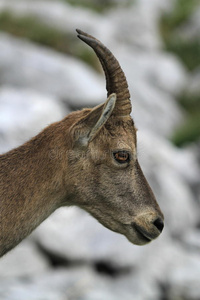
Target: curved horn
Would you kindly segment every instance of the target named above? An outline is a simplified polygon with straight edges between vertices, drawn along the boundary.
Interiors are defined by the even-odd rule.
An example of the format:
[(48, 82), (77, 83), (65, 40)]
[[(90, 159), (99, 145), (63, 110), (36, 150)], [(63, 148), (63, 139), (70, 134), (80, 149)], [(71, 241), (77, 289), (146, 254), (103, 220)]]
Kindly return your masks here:
[(131, 112), (131, 107), (130, 94), (128, 88), (128, 86), (124, 72), (123, 72), (119, 63), (110, 50), (103, 45), (100, 41), (84, 32), (78, 29), (77, 28), (78, 37), (86, 43), (91, 47), (92, 47), (99, 59), (101, 63), (105, 73), (106, 79), (106, 87), (108, 94), (108, 96), (113, 93), (117, 93), (117, 98), (116, 105), (112, 113), (121, 116), (129, 115)]

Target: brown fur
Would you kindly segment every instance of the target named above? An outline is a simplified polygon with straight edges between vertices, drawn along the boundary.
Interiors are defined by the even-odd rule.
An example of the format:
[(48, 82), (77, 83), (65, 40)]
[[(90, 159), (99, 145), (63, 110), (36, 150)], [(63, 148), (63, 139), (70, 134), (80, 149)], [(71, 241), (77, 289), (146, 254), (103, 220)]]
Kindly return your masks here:
[[(83, 119), (90, 114), (91, 110), (84, 110), (72, 113), (62, 121), (52, 124), (31, 140), (18, 148), (0, 156), (0, 256), (15, 246), (56, 209), (64, 205), (77, 205), (88, 211), (104, 225), (113, 230), (124, 234), (133, 242), (139, 244), (146, 242), (138, 237), (138, 232), (131, 233), (131, 229), (127, 229), (138, 215), (150, 212), (151, 214), (163, 217), (150, 189), (142, 173), (136, 158), (136, 131), (131, 117), (125, 119), (112, 117), (107, 122), (92, 142), (85, 148), (79, 147), (74, 139), (81, 135), (90, 125)], [(112, 151), (121, 148), (129, 148), (132, 153), (133, 159), (130, 165), (126, 168), (117, 165), (112, 156)]]
[[(137, 149), (136, 131), (133, 121), (130, 116), (131, 108), (128, 87), (125, 76), (118, 62), (113, 55), (101, 42), (84, 32), (77, 30), (80, 38), (93, 48), (100, 60), (105, 72), (109, 97), (105, 103), (92, 109), (86, 109), (69, 114), (66, 118), (59, 122), (52, 124), (31, 140), (23, 145), (7, 153), (0, 156), (0, 257), (14, 247), (29, 234), (46, 218), (59, 207), (64, 206), (76, 205), (86, 210), (107, 228), (125, 235), (134, 244), (143, 245), (158, 237), (163, 228), (163, 216), (152, 192), (142, 172), (137, 159)], [(122, 164), (114, 158), (115, 152), (124, 151), (129, 154), (129, 160)]]

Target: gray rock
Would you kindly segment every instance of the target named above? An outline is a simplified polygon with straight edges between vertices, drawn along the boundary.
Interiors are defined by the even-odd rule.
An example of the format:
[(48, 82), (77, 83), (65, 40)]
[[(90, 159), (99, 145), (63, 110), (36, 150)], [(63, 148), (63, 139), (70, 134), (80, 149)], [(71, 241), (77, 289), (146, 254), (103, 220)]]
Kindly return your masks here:
[(168, 276), (167, 287), (167, 295), (170, 300), (176, 299), (197, 300), (199, 299), (200, 291), (199, 279), (200, 277), (200, 257), (199, 253), (192, 253), (186, 252), (182, 254), (182, 256), (180, 252), (176, 260), (173, 265), (173, 272), (169, 272)]
[(184, 244), (185, 248), (189, 249), (190, 252), (195, 251), (200, 252), (200, 230), (198, 229), (191, 229), (193, 230), (188, 230), (182, 238), (181, 240)]
[[(150, 130), (159, 136), (167, 138), (171, 136), (177, 126), (183, 119), (184, 113), (179, 109), (178, 105), (170, 95), (164, 92), (153, 87), (149, 84), (141, 81), (139, 82), (135, 82), (135, 87), (134, 92), (132, 86), (132, 115), (135, 122), (136, 126), (139, 130)], [(134, 82), (132, 85), (134, 86)], [(131, 85), (130, 88), (131, 91)]]
[(188, 80), (188, 76), (186, 71), (184, 67), (178, 59), (174, 55), (161, 52), (161, 51), (150, 52), (146, 51), (139, 51), (133, 48), (134, 49), (128, 48), (124, 49), (115, 51), (117, 56), (123, 66), (126, 70), (125, 73), (127, 73), (127, 78), (130, 78), (130, 85), (134, 92), (134, 81), (141, 80), (139, 81), (147, 83), (156, 88), (173, 96), (178, 95), (183, 89)]
[[(147, 49), (150, 51), (161, 48), (162, 42), (157, 29), (155, 20), (153, 15), (147, 10), (141, 9), (140, 5), (133, 6), (126, 9), (121, 9), (115, 10), (108, 15), (111, 17), (115, 25), (116, 30), (115, 33), (115, 39), (119, 42), (142, 49)], [(130, 30), (131, 27), (131, 32)]]
[[(118, 4), (115, 8), (115, 10), (109, 10), (104, 14), (98, 14), (93, 11), (68, 4), (69, 3), (58, 1), (49, 1), (35, 0), (34, 2), (25, 0), (10, 0), (9, 2), (5, 0), (0, 0), (0, 11), (7, 10), (19, 16), (25, 16), (29, 15), (33, 16), (43, 23), (50, 26), (61, 30), (68, 33), (74, 33), (74, 28), (80, 28), (86, 31), (91, 32), (100, 39), (104, 37), (104, 41), (107, 45), (113, 39), (113, 35), (117, 35), (125, 40), (130, 28), (132, 28), (132, 43), (149, 49), (160, 47), (161, 41), (157, 27), (158, 25), (160, 15), (165, 11), (169, 11), (174, 0), (169, 1), (165, 3), (157, 0), (151, 1), (150, 5), (145, 1), (137, 1), (130, 5), (129, 0), (127, 6), (124, 0), (124, 2), (117, 0), (111, 2)], [(139, 32), (140, 39), (138, 39), (138, 34)], [(117, 10), (117, 6), (120, 8)]]
[[(198, 148), (192, 146), (185, 148), (178, 148), (171, 143), (170, 141), (155, 134), (149, 130), (144, 130), (138, 131), (138, 154), (144, 169), (147, 173), (152, 171), (153, 165), (158, 167), (158, 168), (165, 164), (173, 171), (177, 172), (178, 176), (182, 178), (187, 184), (191, 184), (199, 181), (200, 167), (198, 161)], [(151, 147), (152, 143), (156, 147)], [(187, 172), (184, 171), (187, 169)]]
[(143, 276), (143, 281), (148, 281), (150, 277), (154, 282), (163, 287), (163, 293), (162, 297), (168, 299), (172, 300), (177, 299), (185, 299), (189, 300), (194, 299), (199, 299), (200, 258), (199, 252), (189, 251), (185, 249), (184, 245), (178, 242), (175, 239), (170, 242), (170, 239), (167, 240), (162, 237), (158, 241), (158, 243), (151, 243), (151, 251), (146, 251), (146, 254), (143, 259), (143, 264), (141, 264), (141, 269), (140, 271)]
[(102, 98), (104, 100), (106, 96), (103, 78), (85, 64), (84, 63), (66, 55), (59, 54), (49, 49), (37, 46), (26, 41), (15, 38), (1, 33), (0, 38), (0, 46), (1, 50), (0, 57), (0, 65), (1, 71), (0, 84), (5, 85), (13, 85), (11, 86), (33, 89), (41, 93), (45, 93), (66, 101), (75, 107), (80, 106), (85, 106), (99, 104)]
[(198, 67), (191, 75), (190, 79), (185, 90), (185, 92), (188, 96), (189, 97), (193, 98), (194, 97), (200, 97), (200, 84), (199, 86), (200, 78), (200, 67)]
[(34, 136), (45, 127), (51, 123), (60, 120), (67, 113), (67, 109), (53, 96), (45, 95), (29, 89), (5, 86), (0, 88), (0, 152), (6, 152), (12, 148), (20, 145), (29, 139)]
[(87, 9), (85, 9), (82, 7), (72, 6), (66, 2), (58, 1), (54, 1), (34, 0), (36, 1), (18, 0), (17, 2), (14, 0), (10, 0), (9, 2), (5, 0), (0, 0), (0, 11), (9, 10), (14, 14), (18, 16), (32, 16), (37, 19), (42, 23), (54, 28), (61, 30), (69, 34), (75, 34), (75, 29), (79, 28), (88, 32), (92, 31), (95, 36), (99, 37), (104, 37), (104, 41), (108, 41), (111, 37), (114, 30), (113, 23), (111, 19)]
[(65, 207), (58, 210), (50, 217), (33, 233), (33, 237), (44, 249), (53, 254), (53, 253), (68, 260), (77, 261), (93, 262), (104, 261), (112, 265), (119, 267), (123, 267), (136, 266), (141, 255), (142, 254), (141, 249), (129, 243), (124, 236), (112, 232), (105, 228), (85, 212), (77, 208), (69, 208)]
[[(38, 251), (33, 242), (27, 239), (27, 240), (22, 242), (20, 245), (3, 257), (0, 261), (0, 281), (5, 280), (12, 280), (17, 278), (21, 278), (30, 277), (35, 275), (40, 274), (48, 270), (49, 267), (47, 259)], [(1, 286), (0, 289), (1, 291)]]
[(197, 6), (197, 7), (186, 22), (181, 26), (177, 29), (176, 34), (177, 34), (184, 40), (188, 42), (196, 41), (200, 41), (200, 6)]
[(160, 49), (162, 46), (162, 40), (158, 29), (161, 15), (165, 12), (171, 11), (173, 4), (174, 0), (164, 1), (154, 0), (150, 2), (143, 0), (141, 1), (135, 1), (130, 5), (122, 9), (121, 7), (112, 11), (107, 14), (107, 17), (111, 19), (114, 24), (115, 32), (113, 32), (115, 40), (120, 44), (127, 45), (131, 46), (133, 48), (137, 48), (151, 52)]
[(156, 291), (156, 287), (154, 283), (150, 281), (143, 281), (141, 277), (135, 274), (123, 275), (115, 279), (105, 276), (101, 276), (88, 267), (83, 267), (81, 268), (72, 268), (68, 270), (62, 269), (48, 272), (48, 273), (36, 276), (29, 280), (22, 282), (2, 281), (3, 285), (0, 288), (0, 297), (5, 300), (27, 300), (27, 299), (34, 300), (41, 300), (45, 299), (52, 300), (76, 299), (85, 300), (122, 300), (120, 299), (129, 300), (133, 300), (131, 299), (140, 300), (146, 299), (155, 300), (159, 299), (160, 293)]
[(176, 0), (163, 1), (157, 0), (153, 0), (150, 2), (148, 2), (144, 0), (139, 0), (138, 2), (137, 0), (137, 5), (141, 7), (141, 9), (148, 10), (152, 12), (158, 17), (165, 12), (170, 12), (173, 8), (173, 6), (176, 2)]

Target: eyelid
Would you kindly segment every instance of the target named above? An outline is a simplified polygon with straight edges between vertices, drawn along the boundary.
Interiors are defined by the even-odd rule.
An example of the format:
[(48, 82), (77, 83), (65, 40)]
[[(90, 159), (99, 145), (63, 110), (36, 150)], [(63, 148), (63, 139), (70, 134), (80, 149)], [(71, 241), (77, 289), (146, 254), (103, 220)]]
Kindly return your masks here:
[[(119, 150), (113, 151), (113, 156), (115, 160), (116, 162), (117, 160), (117, 163), (121, 164), (125, 164), (129, 163), (131, 159), (131, 155), (130, 151), (125, 150), (121, 149)], [(128, 154), (128, 158), (125, 160), (120, 160), (119, 158), (119, 160), (114, 156), (118, 153), (123, 153)]]

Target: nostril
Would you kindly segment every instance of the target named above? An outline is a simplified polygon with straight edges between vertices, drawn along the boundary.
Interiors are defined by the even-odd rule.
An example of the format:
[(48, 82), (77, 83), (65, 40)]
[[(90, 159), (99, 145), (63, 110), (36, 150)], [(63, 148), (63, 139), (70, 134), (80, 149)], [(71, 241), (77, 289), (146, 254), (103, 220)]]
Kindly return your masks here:
[(164, 222), (163, 221), (160, 217), (156, 219), (153, 223), (157, 228), (161, 233), (164, 227)]

